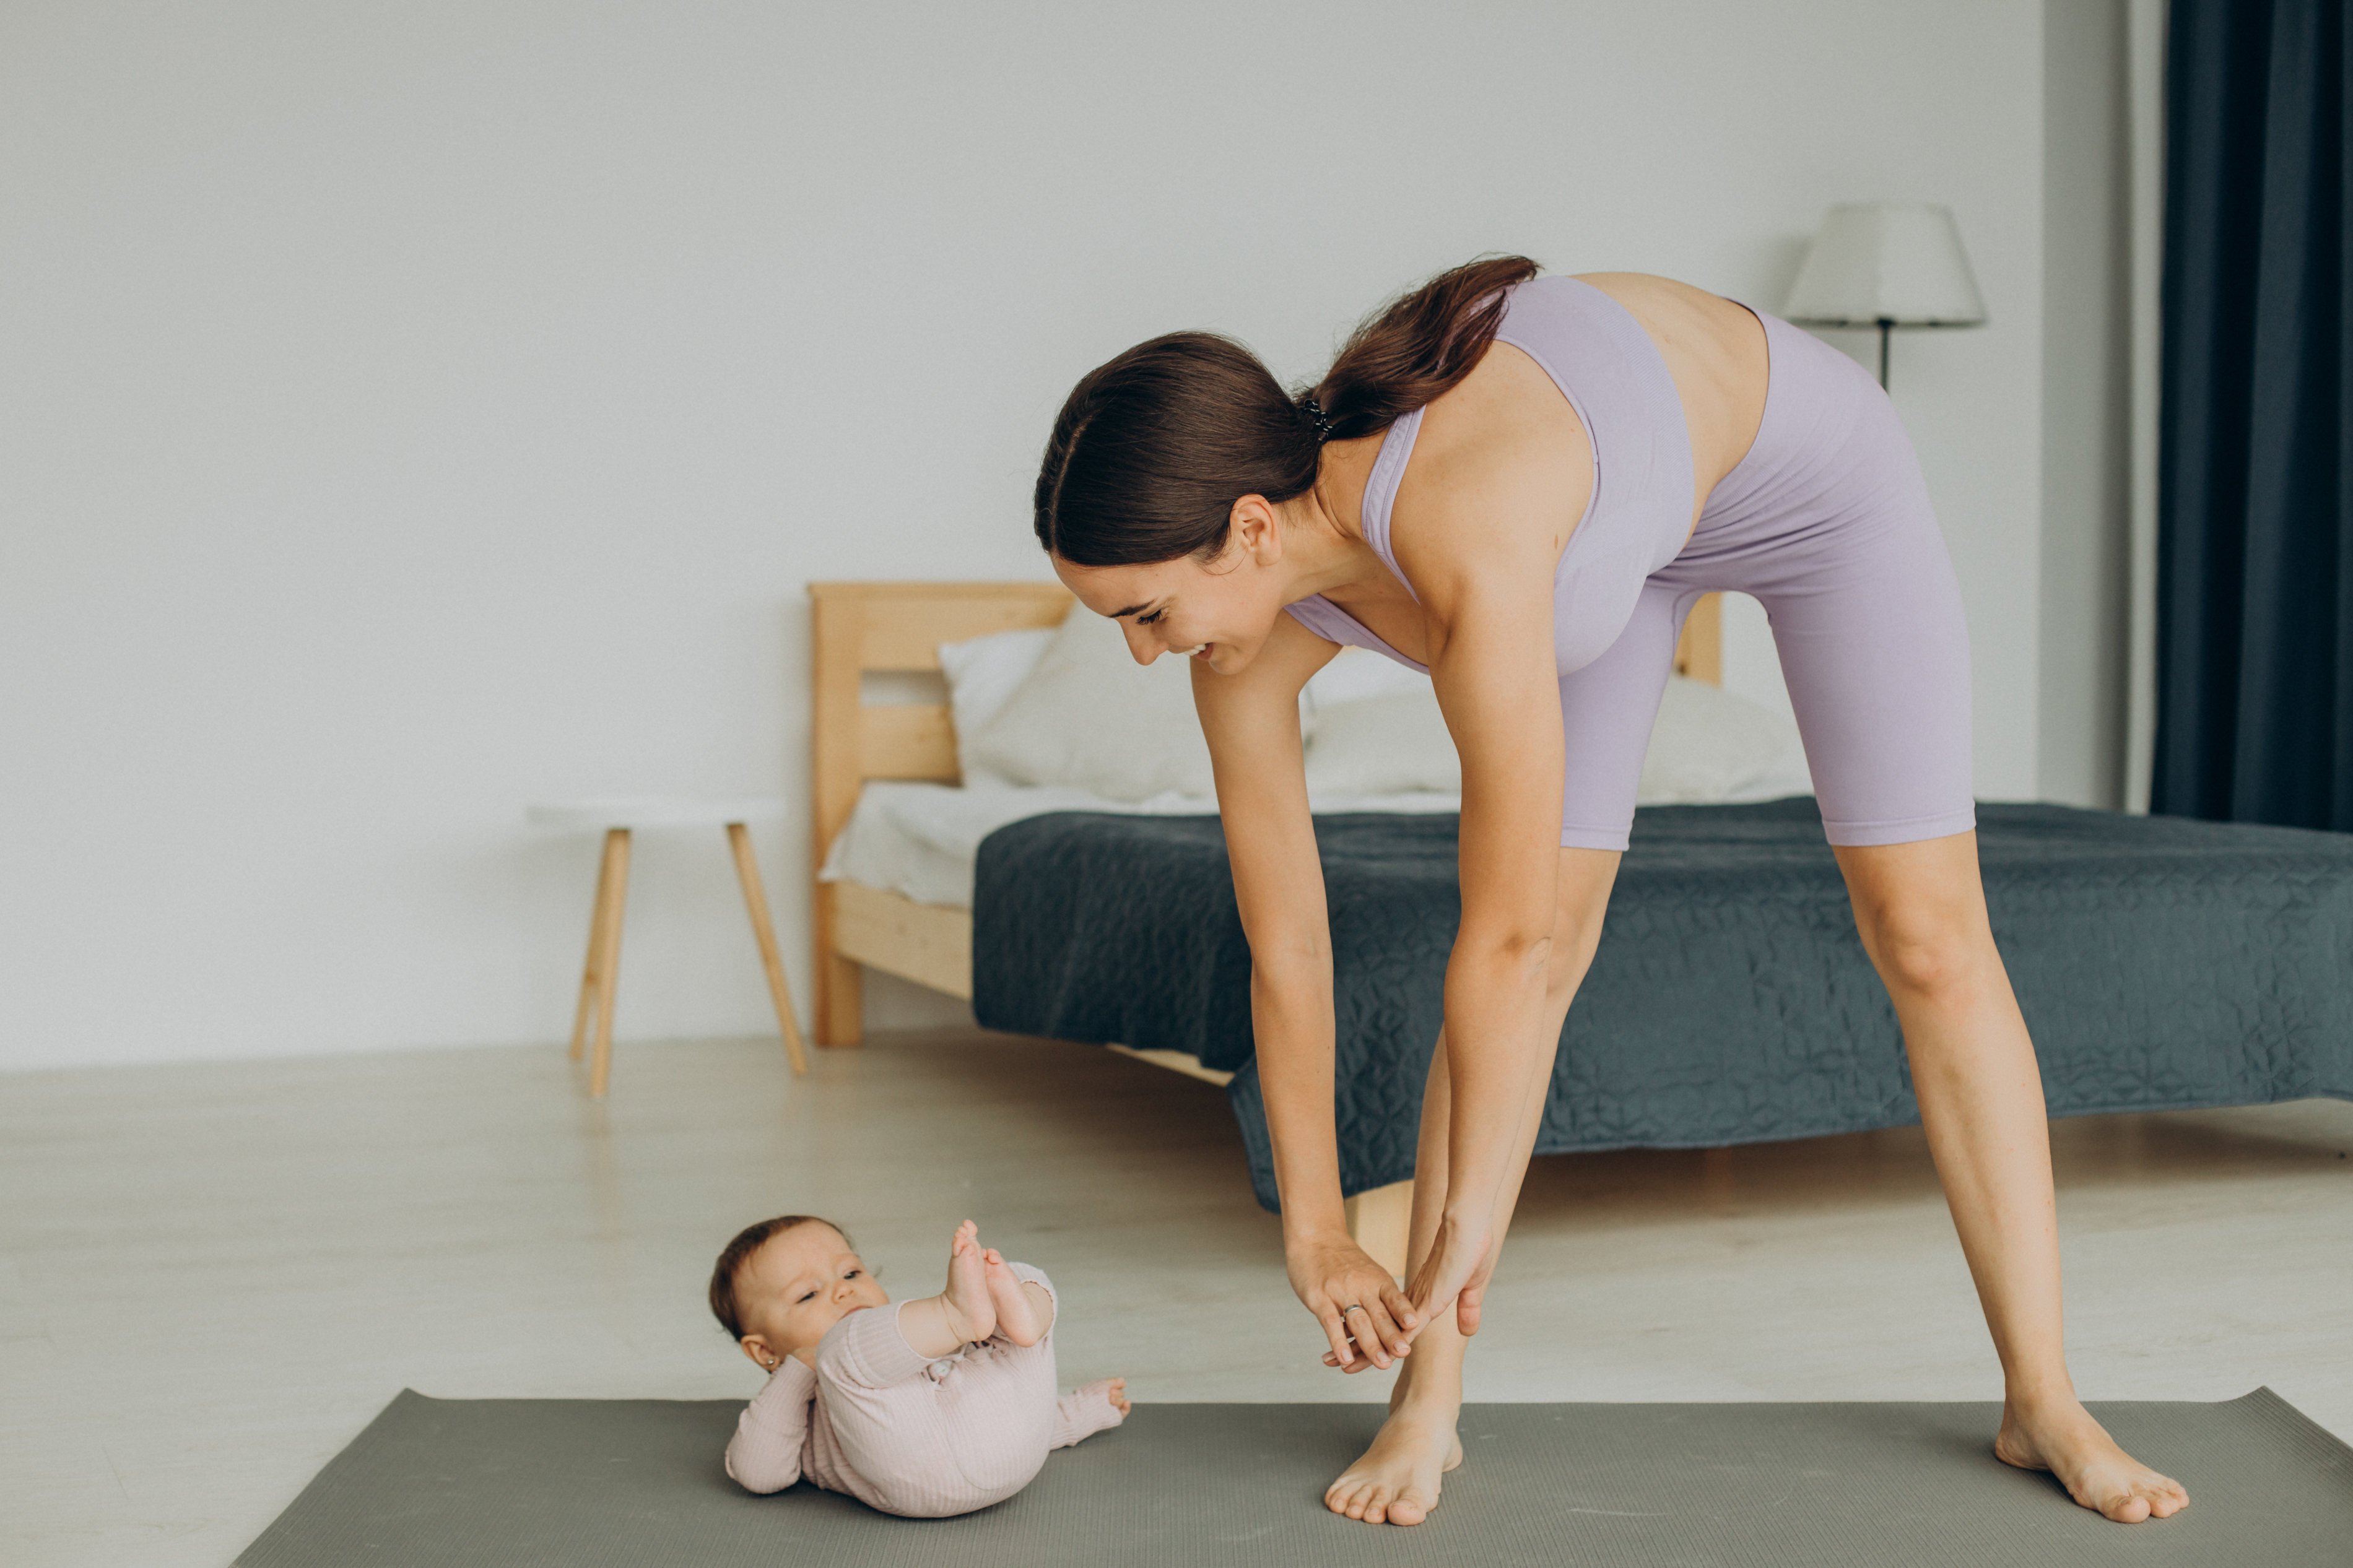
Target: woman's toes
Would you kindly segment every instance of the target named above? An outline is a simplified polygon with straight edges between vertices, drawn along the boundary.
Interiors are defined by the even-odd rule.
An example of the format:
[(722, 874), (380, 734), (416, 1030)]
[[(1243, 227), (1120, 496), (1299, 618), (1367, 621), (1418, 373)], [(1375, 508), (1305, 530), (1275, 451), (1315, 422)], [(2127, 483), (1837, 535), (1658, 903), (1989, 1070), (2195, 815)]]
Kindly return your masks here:
[(1387, 1510), (1388, 1522), (1402, 1526), (1417, 1525), (1427, 1518), (1427, 1509), (1414, 1493), (1409, 1490), (1392, 1501)]
[(2168, 1478), (2151, 1476), (2128, 1481), (2116, 1492), (2095, 1505), (2097, 1510), (2112, 1521), (2130, 1524), (2141, 1522), (2152, 1517), (2167, 1518), (2188, 1505), (2186, 1490)]

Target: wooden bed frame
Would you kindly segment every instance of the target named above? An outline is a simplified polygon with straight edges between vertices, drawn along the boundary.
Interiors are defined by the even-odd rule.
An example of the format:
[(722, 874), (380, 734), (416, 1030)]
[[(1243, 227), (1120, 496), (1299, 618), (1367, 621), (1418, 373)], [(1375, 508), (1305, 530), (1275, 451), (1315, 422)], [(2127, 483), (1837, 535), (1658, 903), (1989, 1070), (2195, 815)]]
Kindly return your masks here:
[[(869, 779), (961, 782), (949, 710), (945, 703), (867, 704), (863, 689), (866, 676), (938, 673), (937, 645), (999, 631), (1059, 625), (1073, 597), (1055, 583), (811, 583), (814, 631), (813, 720), (813, 866), (821, 867)], [(972, 997), (970, 910), (916, 902), (895, 892), (854, 882), (816, 881), (814, 889), (816, 984), (814, 1034), (821, 1047), (854, 1046), (862, 1038), (862, 969), (871, 967), (967, 1001)], [(1409, 1181), (1360, 1194), (1346, 1203), (1350, 1232), (1373, 1257), (1403, 1273), (1413, 1184)], [(1675, 658), (1677, 672), (1715, 684), (1721, 679), (1721, 605), (1717, 595), (1700, 598), (1688, 617)], [(1206, 1067), (1187, 1053), (1113, 1047), (1109, 1048), (1222, 1087), (1233, 1075)]]

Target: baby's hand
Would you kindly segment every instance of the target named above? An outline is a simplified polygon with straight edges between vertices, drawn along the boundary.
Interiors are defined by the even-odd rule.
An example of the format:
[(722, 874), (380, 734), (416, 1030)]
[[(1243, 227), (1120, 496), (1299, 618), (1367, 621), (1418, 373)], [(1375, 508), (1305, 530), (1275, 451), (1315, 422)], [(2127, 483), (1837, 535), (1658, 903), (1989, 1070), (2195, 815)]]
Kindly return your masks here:
[(987, 1262), (976, 1240), (976, 1225), (968, 1219), (958, 1228), (953, 1239), (946, 1289), (940, 1298), (950, 1328), (961, 1343), (976, 1343), (989, 1339), (1001, 1327)]
[(1005, 1262), (1000, 1254), (993, 1248), (984, 1250), (987, 1286), (995, 1312), (996, 1331), (1018, 1346), (1032, 1346), (1044, 1338), (1051, 1325), (1053, 1313), (1050, 1297), (1043, 1287), (1023, 1282)]

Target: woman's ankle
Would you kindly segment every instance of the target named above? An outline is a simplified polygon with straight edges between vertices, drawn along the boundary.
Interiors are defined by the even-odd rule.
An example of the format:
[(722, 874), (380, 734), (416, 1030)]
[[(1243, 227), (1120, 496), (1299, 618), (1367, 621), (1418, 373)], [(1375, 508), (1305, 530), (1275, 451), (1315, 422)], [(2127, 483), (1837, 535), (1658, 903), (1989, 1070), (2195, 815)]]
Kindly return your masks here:
[(1391, 1415), (1409, 1413), (1418, 1416), (1436, 1416), (1452, 1422), (1464, 1400), (1460, 1368), (1445, 1368), (1414, 1363), (1410, 1357), (1393, 1388), (1388, 1404)]
[(2070, 1377), (2062, 1370), (2054, 1375), (2010, 1378), (2005, 1381), (2004, 1406), (2006, 1416), (2025, 1421), (2035, 1421), (2051, 1415), (2073, 1414), (2083, 1409)]

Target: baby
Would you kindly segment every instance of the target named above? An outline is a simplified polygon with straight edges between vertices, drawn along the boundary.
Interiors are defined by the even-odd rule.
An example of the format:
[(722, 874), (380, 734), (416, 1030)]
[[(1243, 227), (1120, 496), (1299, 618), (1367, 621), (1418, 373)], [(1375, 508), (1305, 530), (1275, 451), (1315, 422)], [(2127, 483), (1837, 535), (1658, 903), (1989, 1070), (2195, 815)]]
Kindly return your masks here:
[(983, 1509), (1019, 1491), (1041, 1468), (1048, 1452), (1121, 1423), (1129, 1409), (1123, 1379), (1103, 1380), (1058, 1397), (1051, 1340), (1057, 1300), (1044, 1273), (981, 1247), (969, 1220), (954, 1235), (945, 1291), (894, 1307), (839, 1227), (814, 1216), (786, 1215), (747, 1227), (720, 1255), (709, 1289), (712, 1311), (747, 1355), (773, 1375), (743, 1414), (725, 1457), (728, 1474), (753, 1493), (777, 1492), (805, 1477), (821, 1487), (851, 1494), (886, 1513), (939, 1518)]

